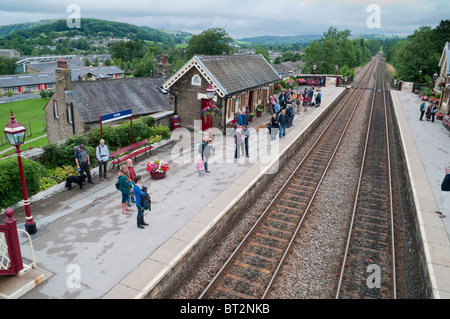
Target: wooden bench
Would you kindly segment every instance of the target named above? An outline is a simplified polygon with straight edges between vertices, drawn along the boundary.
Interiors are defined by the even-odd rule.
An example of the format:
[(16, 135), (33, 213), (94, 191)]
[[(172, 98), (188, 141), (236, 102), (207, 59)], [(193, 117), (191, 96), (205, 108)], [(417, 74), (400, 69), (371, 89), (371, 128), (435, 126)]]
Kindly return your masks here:
[[(150, 151), (151, 155), (151, 151), (154, 147), (150, 145), (148, 145), (148, 139), (136, 143), (118, 150), (109, 154), (109, 157), (112, 158), (113, 170), (116, 164), (119, 168), (120, 163), (127, 161), (129, 159), (135, 158), (135, 162), (137, 156), (148, 151)], [(131, 153), (128, 154), (118, 158), (115, 158), (119, 155), (126, 152), (133, 150), (133, 149), (137, 149)], [(137, 148), (143, 145), (147, 145), (143, 147), (142, 148), (138, 149)]]

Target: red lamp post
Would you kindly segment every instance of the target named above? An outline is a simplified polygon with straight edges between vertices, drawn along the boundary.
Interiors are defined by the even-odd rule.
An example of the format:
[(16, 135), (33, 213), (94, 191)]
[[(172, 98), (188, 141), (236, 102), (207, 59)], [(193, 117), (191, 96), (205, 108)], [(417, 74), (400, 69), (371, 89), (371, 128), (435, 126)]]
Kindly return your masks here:
[(11, 114), (10, 121), (7, 125), (4, 130), (3, 130), (8, 140), (11, 145), (16, 147), (21, 185), (24, 202), (24, 206), (26, 215), (26, 220), (25, 227), (26, 231), (30, 234), (35, 234), (37, 231), (36, 225), (31, 214), (30, 207), (30, 202), (28, 198), (23, 168), (21, 154), (20, 145), (24, 144), (26, 128), (16, 121), (11, 109)]
[(313, 86), (315, 86), (315, 78), (316, 68), (316, 64), (314, 64), (313, 67), (314, 72), (313, 83), (314, 83)]
[[(216, 94), (216, 90), (214, 87), (212, 81), (206, 91), (208, 100), (208, 107), (212, 107), (214, 103), (214, 101), (213, 100)], [(211, 143), (212, 139), (212, 127), (210, 127), (209, 130), (209, 140)], [(211, 117), (211, 122), (212, 120), (212, 115)]]

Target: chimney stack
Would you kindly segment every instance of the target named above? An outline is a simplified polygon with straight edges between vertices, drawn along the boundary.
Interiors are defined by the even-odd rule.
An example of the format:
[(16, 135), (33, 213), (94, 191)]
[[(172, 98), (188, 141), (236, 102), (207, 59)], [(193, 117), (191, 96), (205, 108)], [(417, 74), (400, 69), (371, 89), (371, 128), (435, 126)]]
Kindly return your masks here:
[(167, 54), (164, 54), (160, 59), (158, 64), (156, 66), (156, 75), (157, 77), (161, 77), (165, 80), (169, 79), (171, 75), (171, 67), (169, 63), (169, 58)]
[(67, 60), (58, 59), (57, 64), (57, 68), (55, 69), (56, 85), (56, 92), (57, 94), (61, 94), (61, 96), (63, 96), (65, 91), (69, 91), (72, 90), (71, 70), (68, 68), (68, 64)]

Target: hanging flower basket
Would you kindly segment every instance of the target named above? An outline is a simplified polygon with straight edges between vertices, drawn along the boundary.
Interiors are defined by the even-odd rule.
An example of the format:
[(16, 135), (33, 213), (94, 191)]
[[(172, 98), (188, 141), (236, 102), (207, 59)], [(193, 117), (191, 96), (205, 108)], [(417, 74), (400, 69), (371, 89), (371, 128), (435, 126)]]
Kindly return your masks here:
[(162, 179), (166, 177), (166, 173), (169, 169), (169, 166), (167, 162), (160, 160), (155, 160), (148, 163), (146, 168), (147, 172), (149, 172), (152, 178), (158, 180), (158, 179)]
[(212, 117), (220, 113), (220, 109), (215, 105), (211, 105), (213, 106), (209, 106), (201, 110), (201, 115), (208, 117)]

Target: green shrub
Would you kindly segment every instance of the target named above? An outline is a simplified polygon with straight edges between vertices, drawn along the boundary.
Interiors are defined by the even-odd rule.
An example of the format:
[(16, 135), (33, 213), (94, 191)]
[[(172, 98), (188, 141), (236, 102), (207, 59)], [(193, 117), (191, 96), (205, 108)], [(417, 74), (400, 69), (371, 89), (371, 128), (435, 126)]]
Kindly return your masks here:
[(146, 116), (141, 118), (142, 120), (147, 126), (152, 127), (155, 125), (156, 121), (156, 119), (154, 117), (150, 116)]
[(155, 128), (155, 133), (156, 135), (160, 135), (164, 138), (162, 139), (166, 139), (170, 138), (171, 134), (170, 133), (170, 129), (166, 126), (159, 126)]
[[(3, 174), (0, 174), (0, 207), (7, 207), (16, 203), (23, 199), (17, 157), (12, 157), (7, 159), (0, 161), (0, 170)], [(41, 184), (40, 180), (42, 176), (47, 176), (47, 170), (40, 164), (22, 157), (26, 185), (27, 187), (27, 193), (29, 197), (39, 192)]]

